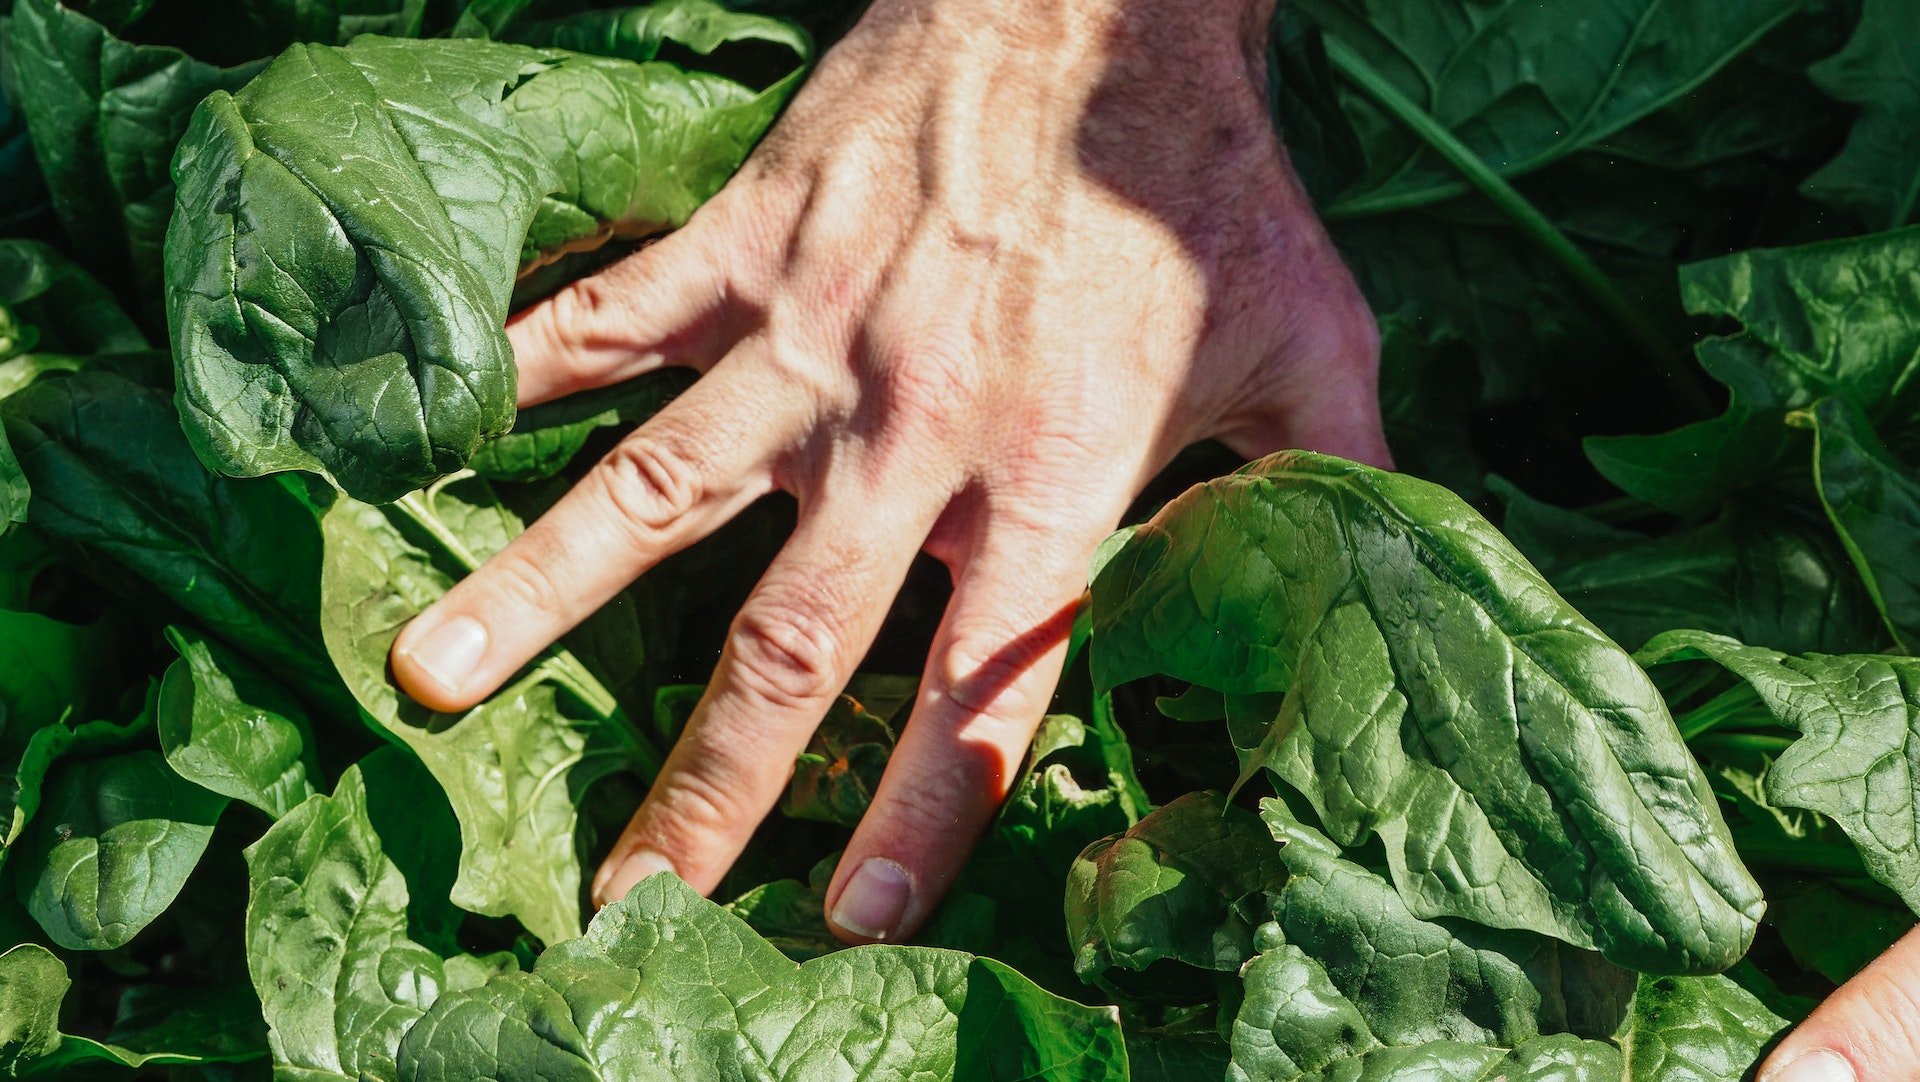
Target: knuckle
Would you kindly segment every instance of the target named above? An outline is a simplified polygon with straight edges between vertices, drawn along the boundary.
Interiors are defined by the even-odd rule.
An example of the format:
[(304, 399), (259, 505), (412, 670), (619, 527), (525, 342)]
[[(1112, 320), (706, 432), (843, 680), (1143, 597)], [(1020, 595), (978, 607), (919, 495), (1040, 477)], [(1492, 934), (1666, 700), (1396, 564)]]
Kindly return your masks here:
[(694, 510), (706, 496), (704, 478), (689, 458), (662, 440), (637, 434), (616, 445), (601, 465), (606, 497), (620, 519), (635, 530), (639, 543), (651, 543)]
[(541, 612), (558, 612), (564, 608), (563, 599), (569, 595), (560, 579), (558, 569), (565, 565), (560, 560), (543, 558), (544, 547), (536, 535), (526, 533), (513, 551), (513, 558), (496, 561), (486, 569), (492, 575), (493, 587), (505, 600), (499, 611), (510, 612), (527, 610)]
[(729, 642), (738, 675), (751, 694), (777, 705), (791, 707), (812, 706), (832, 697), (840, 690), (841, 649), (837, 636), (825, 621), (800, 605), (762, 603), (744, 608), (736, 620)]
[(670, 784), (662, 785), (654, 796), (655, 808), (646, 832), (670, 852), (696, 852), (712, 839), (736, 833), (742, 824), (757, 821), (758, 813), (744, 805), (738, 788), (706, 769), (694, 767), (677, 773)]

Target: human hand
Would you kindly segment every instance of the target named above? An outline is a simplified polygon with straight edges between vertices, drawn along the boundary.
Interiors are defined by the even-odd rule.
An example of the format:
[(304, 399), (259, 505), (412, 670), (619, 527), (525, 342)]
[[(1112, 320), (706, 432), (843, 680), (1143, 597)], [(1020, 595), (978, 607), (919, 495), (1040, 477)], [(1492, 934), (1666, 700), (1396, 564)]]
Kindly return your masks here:
[(777, 487), (798, 497), (798, 527), (735, 620), (709, 688), (646, 800), (592, 885), (597, 904), (615, 900), (643, 876), (669, 867), (701, 891), (712, 890), (784, 789), (796, 755), (867, 650), (918, 549), (946, 563), (956, 581), (909, 724), (828, 892), (829, 923), (849, 942), (910, 935), (935, 905), (1013, 780), (1057, 679), (1091, 553), (1145, 482), (1185, 445), (1216, 436), (1247, 457), (1296, 446), (1384, 463), (1375, 381), (1378, 342), (1370, 316), (1286, 164), (1265, 104), (1264, 51), (1273, 0), (1072, 0), (1027, 6), (988, 0), (881, 0), (830, 55), (741, 174), (680, 232), (526, 312), (511, 325), (523, 405), (629, 379), (668, 363), (705, 370), (695, 386), (623, 442), (539, 522), (402, 631), (391, 658), (400, 686), (435, 710), (467, 709), (641, 574)]
[(1759, 1074), (1760, 1082), (1891, 1082), (1920, 1079), (1920, 928), (1910, 932), (1818, 1006), (1771, 1054)]

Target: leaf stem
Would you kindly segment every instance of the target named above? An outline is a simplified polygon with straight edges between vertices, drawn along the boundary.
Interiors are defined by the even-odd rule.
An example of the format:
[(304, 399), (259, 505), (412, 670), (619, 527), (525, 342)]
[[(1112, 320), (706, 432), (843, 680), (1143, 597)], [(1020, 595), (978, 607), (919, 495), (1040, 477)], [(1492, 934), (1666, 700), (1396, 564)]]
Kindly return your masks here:
[(1759, 716), (1751, 719), (1770, 726), (1774, 724), (1774, 720), (1758, 693), (1748, 684), (1743, 681), (1724, 691), (1712, 699), (1677, 719), (1682, 737), (1690, 742), (1713, 729), (1731, 724), (1758, 711)]
[(1776, 757), (1787, 750), (1795, 741), (1796, 737), (1769, 733), (1736, 733), (1724, 732), (1703, 735), (1689, 741), (1689, 746), (1697, 755), (1717, 752), (1752, 753)]
[[(1505, 179), (1422, 108), (1404, 95), (1343, 40), (1329, 35), (1325, 43), (1330, 64), (1378, 106), (1428, 144), (1501, 211), (1584, 291), (1590, 301), (1615, 323), (1685, 405), (1705, 415), (1713, 409), (1684, 353), (1673, 347), (1666, 333), (1649, 318), (1643, 306), (1635, 303), (1571, 239)], [(1335, 206), (1325, 213), (1329, 221), (1356, 216)]]

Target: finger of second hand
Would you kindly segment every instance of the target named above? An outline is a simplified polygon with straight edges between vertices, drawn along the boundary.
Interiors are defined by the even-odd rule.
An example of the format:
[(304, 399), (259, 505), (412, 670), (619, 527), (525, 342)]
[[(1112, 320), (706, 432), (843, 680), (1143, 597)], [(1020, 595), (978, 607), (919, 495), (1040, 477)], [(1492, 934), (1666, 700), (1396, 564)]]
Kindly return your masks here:
[(1759, 1073), (1760, 1082), (1848, 1082), (1863, 1080), (1920, 1078), (1920, 928), (1910, 932), (1823, 1002), (1778, 1045)]
[(595, 877), (592, 896), (599, 906), (617, 899), (653, 871), (674, 870), (702, 893), (714, 888), (786, 787), (795, 759), (869, 648), (921, 544), (941, 510), (935, 500), (875, 502), (869, 494), (828, 484), (815, 505), (803, 507), (799, 525), (736, 619), (711, 682), (648, 797)]
[(754, 366), (721, 366), (622, 442), (546, 514), (402, 630), (391, 652), (392, 673), (403, 690), (430, 709), (449, 712), (470, 708), (657, 562), (706, 536), (772, 488), (772, 462), (801, 437), (806, 418), (782, 404), (783, 389), (775, 373)]

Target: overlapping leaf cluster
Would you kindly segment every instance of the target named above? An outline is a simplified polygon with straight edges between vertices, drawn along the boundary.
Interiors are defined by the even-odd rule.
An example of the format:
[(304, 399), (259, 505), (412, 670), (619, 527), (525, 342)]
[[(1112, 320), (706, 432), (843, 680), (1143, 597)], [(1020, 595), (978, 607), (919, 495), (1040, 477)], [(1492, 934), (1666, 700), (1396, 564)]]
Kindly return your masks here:
[[(1793, 1020), (1914, 924), (1920, 897), (1920, 224), (1918, 22), (1901, 0), (1731, 0), (1707, 10), (1660, 1), (1294, 0), (1274, 26), (1275, 116), (1386, 330), (1386, 404), (1401, 475), (1294, 451), (1191, 488), (1104, 548), (1061, 692), (1000, 815), (916, 945), (841, 949), (820, 916), (826, 883), (907, 718), (917, 657), (884, 644), (799, 760), (786, 798), (711, 903), (660, 876), (587, 922), (581, 887), (690, 714), (721, 629), (787, 524), (777, 501), (649, 575), (472, 712), (431, 715), (388, 683), (384, 657), (400, 627), (551, 504), (598, 448), (685, 385), (669, 376), (516, 414), (503, 318), (528, 299), (679, 224), (734, 171), (804, 76), (815, 42), (854, 18), (858, 3), (665, 1), (619, 9), (569, 0), (0, 0), (0, 243), (0, 1075), (361, 1078), (1737, 1079)], [(936, 611), (939, 592), (913, 583), (903, 611)]]

